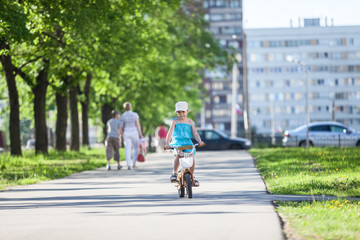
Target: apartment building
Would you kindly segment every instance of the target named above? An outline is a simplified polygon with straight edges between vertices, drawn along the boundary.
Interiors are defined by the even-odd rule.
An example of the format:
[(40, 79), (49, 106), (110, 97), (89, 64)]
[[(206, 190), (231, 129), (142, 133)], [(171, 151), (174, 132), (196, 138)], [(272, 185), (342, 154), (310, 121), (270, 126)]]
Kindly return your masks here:
[[(231, 125), (231, 112), (235, 111), (232, 106), (232, 72), (227, 70), (225, 66), (220, 66), (213, 71), (206, 71), (203, 80), (203, 86), (208, 90), (208, 96), (205, 97), (205, 106), (203, 112), (203, 117), (202, 121), (199, 121), (203, 127), (211, 127), (219, 129), (230, 135)], [(206, 12), (205, 18), (209, 23), (209, 29), (220, 42), (221, 47), (240, 55), (242, 54), (242, 36), (243, 32), (242, 27), (242, 0), (203, 0), (203, 6)], [(241, 60), (237, 66), (237, 91), (236, 101), (240, 108), (243, 106), (243, 90), (242, 86), (243, 76), (242, 78), (243, 70), (242, 63)], [(238, 133), (240, 133), (243, 128), (243, 119), (240, 114), (237, 119), (237, 125)]]
[[(300, 27), (257, 29), (250, 29), (246, 30), (249, 108), (251, 126), (259, 133), (269, 135), (280, 132), (285, 129), (291, 129), (306, 123), (306, 99), (308, 95), (310, 121), (329, 121), (334, 120), (342, 123), (356, 130), (360, 130), (360, 26), (320, 26), (320, 19), (304, 19), (304, 25)], [(306, 92), (306, 82), (309, 86)], [(292, 59), (296, 61), (288, 61)]]

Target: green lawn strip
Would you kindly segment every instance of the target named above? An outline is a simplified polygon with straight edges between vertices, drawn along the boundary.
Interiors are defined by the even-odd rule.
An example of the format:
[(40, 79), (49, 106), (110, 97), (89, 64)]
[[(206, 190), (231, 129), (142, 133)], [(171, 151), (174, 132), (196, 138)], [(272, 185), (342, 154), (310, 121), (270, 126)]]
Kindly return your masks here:
[(283, 218), (287, 225), (283, 228), (287, 237), (292, 236), (296, 236), (305, 239), (360, 239), (360, 202), (337, 199), (339, 200), (312, 202), (286, 202), (282, 201), (276, 202), (277, 210)]
[(360, 197), (360, 148), (311, 148), (307, 149), (303, 148), (269, 148), (267, 149), (251, 149), (250, 154), (256, 158), (257, 166), (266, 183), (269, 192), (275, 194), (325, 195), (329, 195), (342, 197), (347, 196)]
[[(89, 149), (83, 148), (78, 152), (73, 151), (61, 152), (50, 150), (49, 155), (35, 155), (34, 151), (24, 151), (22, 157), (13, 157), (8, 153), (0, 154), (0, 190), (4, 190), (12, 186), (31, 184), (65, 177), (78, 172), (95, 169), (106, 165), (105, 148)], [(120, 157), (123, 158), (125, 150), (121, 149)]]

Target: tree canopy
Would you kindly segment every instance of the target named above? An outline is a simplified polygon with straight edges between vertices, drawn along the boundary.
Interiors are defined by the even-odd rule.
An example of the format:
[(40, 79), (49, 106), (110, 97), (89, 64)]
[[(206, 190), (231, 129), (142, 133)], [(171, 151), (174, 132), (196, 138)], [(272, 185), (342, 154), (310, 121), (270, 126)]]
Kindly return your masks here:
[[(0, 36), (2, 64), (0, 81), (5, 83), (5, 78), (8, 86), (8, 97), (13, 96), (26, 106), (27, 117), (35, 121), (36, 139), (43, 135), (44, 141), (35, 146), (39, 152), (47, 152), (46, 128), (46, 112), (65, 104), (70, 95), (70, 100), (72, 128), (77, 119), (76, 112), (81, 105), (83, 115), (82, 120), (106, 118), (109, 114), (105, 110), (115, 108), (121, 110), (122, 102), (131, 101), (139, 114), (145, 132), (151, 134), (157, 126), (172, 115), (175, 102), (183, 100), (188, 101), (192, 107), (192, 113), (196, 114), (202, 103), (200, 98), (202, 70), (227, 62), (227, 53), (220, 48), (218, 43), (206, 28), (200, 1), (184, 1), (178, 0), (170, 1), (154, 0), (150, 1), (136, 0), (127, 1), (115, 0), (100, 0), (82, 1), (64, 0), (60, 1), (50, 0), (7, 1), (0, 0), (0, 4), (3, 9), (0, 13)], [(19, 104), (10, 104), (9, 111), (15, 113)], [(56, 125), (66, 129), (66, 115), (63, 124)], [(68, 111), (66, 106), (60, 111)], [(13, 95), (16, 89), (18, 96)], [(18, 134), (15, 130), (11, 135)], [(64, 117), (58, 114), (57, 118)]]

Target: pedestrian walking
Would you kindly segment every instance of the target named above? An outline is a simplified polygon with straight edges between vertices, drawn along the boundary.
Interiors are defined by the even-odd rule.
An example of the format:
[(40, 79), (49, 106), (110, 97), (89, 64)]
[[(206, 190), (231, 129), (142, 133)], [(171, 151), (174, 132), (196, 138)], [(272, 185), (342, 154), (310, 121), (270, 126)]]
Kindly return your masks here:
[(120, 146), (119, 135), (121, 127), (121, 121), (119, 120), (120, 116), (120, 112), (113, 110), (112, 113), (112, 118), (107, 122), (106, 127), (107, 133), (107, 137), (105, 141), (106, 150), (107, 166), (106, 165), (107, 170), (111, 170), (110, 160), (111, 160), (113, 156), (113, 151), (114, 153), (114, 160), (118, 163), (117, 170), (121, 170), (122, 166), (120, 164), (120, 157), (119, 150)]
[[(142, 133), (138, 114), (132, 111), (132, 106), (130, 102), (125, 102), (123, 106), (126, 112), (122, 114), (120, 120), (122, 124), (121, 130), (121, 134), (125, 145), (125, 156), (128, 168), (128, 170), (131, 170), (131, 164), (133, 168), (135, 168), (138, 155), (139, 147), (139, 138), (144, 138)], [(131, 159), (131, 152), (132, 154), (132, 162)]]
[(167, 130), (164, 125), (160, 125), (157, 130), (156, 132), (156, 136), (158, 140), (159, 145), (158, 145), (160, 149), (160, 150), (164, 151), (165, 144), (166, 142)]

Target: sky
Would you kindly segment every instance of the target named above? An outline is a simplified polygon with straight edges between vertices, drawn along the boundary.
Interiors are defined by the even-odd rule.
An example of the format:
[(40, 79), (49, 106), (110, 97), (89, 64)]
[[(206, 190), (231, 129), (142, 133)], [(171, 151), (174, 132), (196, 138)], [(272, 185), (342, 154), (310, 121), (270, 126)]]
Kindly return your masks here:
[(299, 16), (303, 27), (303, 18), (320, 18), (320, 22), (321, 26), (325, 26), (325, 17), (327, 16), (327, 22), (329, 27), (331, 24), (331, 19), (333, 19), (334, 26), (360, 25), (360, 0), (243, 0), (243, 12), (244, 28), (263, 28), (290, 27), (290, 19), (292, 19), (293, 27), (298, 27), (298, 20)]

